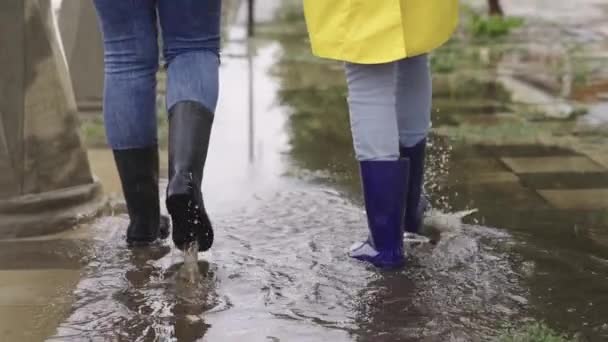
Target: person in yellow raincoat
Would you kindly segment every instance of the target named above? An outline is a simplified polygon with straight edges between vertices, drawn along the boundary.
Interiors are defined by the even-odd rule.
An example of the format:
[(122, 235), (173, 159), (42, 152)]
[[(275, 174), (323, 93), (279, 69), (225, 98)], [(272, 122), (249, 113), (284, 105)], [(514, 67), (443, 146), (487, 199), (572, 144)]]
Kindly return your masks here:
[(351, 246), (350, 256), (382, 268), (400, 267), (404, 264), (403, 233), (417, 233), (421, 225), (423, 213), (427, 203), (422, 192), (426, 141), (430, 125), (432, 87), (428, 53), (440, 46), (450, 38), (458, 23), (458, 0), (304, 0), (304, 8), (313, 53), (320, 57), (344, 61), (349, 93), (348, 99), (355, 153), (359, 162), (369, 230), (369, 239)]

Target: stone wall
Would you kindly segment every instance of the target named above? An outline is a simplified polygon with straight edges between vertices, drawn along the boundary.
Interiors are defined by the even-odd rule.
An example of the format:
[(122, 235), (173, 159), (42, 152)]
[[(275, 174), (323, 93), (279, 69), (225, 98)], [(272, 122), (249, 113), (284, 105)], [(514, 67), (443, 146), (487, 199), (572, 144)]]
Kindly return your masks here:
[(56, 13), (58, 27), (71, 77), (78, 109), (82, 113), (88, 113), (97, 114), (101, 113), (102, 107), (103, 83), (104, 76), (103, 67), (103, 50), (102, 39), (93, 2), (89, 0), (85, 1), (79, 0), (77, 1), (62, 1)]

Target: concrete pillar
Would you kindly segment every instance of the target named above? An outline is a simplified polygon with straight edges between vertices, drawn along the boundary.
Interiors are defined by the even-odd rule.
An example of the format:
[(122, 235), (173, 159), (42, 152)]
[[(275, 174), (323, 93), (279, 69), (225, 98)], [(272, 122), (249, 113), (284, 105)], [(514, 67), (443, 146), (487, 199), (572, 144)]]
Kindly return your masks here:
[(48, 0), (1, 0), (0, 5), (0, 44), (3, 48), (0, 58), (0, 146), (0, 238), (5, 238), (36, 235), (55, 232), (70, 226), (80, 217), (94, 215), (102, 204), (101, 188), (93, 179), (85, 150), (78, 134), (79, 123), (71, 83), (55, 32)]
[(60, 3), (57, 13), (57, 22), (74, 90), (77, 106), (81, 113), (88, 113), (97, 114), (101, 113), (102, 107), (103, 83), (104, 78), (103, 65), (103, 43), (94, 6), (91, 0), (65, 0)]

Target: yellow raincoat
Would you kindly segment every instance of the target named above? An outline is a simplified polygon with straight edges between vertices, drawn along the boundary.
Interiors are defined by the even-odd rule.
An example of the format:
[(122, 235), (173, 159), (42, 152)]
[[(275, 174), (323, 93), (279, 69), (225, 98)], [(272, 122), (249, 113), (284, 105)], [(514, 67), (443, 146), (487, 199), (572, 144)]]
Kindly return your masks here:
[(426, 53), (440, 46), (449, 39), (457, 25), (458, 19), (458, 0), (304, 0), (306, 19), (313, 51), (316, 56), (362, 64), (385, 63)]

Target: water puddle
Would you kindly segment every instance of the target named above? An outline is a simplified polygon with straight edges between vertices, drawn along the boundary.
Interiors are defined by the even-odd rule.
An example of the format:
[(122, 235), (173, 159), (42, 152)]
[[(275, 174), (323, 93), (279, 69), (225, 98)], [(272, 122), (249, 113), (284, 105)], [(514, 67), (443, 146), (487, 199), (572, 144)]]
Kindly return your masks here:
[[(234, 42), (227, 46), (222, 68), (224, 96), (221, 100), (203, 189), (216, 233), (216, 244), (209, 253), (177, 252), (169, 242), (146, 250), (127, 250), (123, 241), (127, 223), (125, 215), (101, 218), (91, 228), (96, 236), (74, 295), (76, 303), (51, 340), (60, 341), (243, 341), (488, 341), (506, 329), (532, 321), (547, 321), (560, 330), (579, 332), (597, 340), (608, 336), (607, 256), (605, 250), (606, 210), (592, 207), (594, 191), (606, 184), (604, 171), (598, 171), (599, 164), (570, 149), (542, 147), (537, 144), (492, 146), (459, 143), (438, 134), (430, 138), (426, 189), (433, 207), (427, 216), (425, 237), (406, 237), (408, 264), (403, 271), (381, 272), (348, 258), (347, 247), (367, 235), (356, 162), (353, 158), (344, 86), (336, 65), (306, 61), (307, 46), (295, 38), (282, 38), (249, 44)], [(493, 96), (507, 96), (494, 82), (470, 82), (470, 86)], [(505, 109), (494, 102), (476, 113), (480, 115), (489, 107), (496, 116)], [(445, 110), (438, 125), (450, 125), (448, 105)], [(332, 78), (328, 84), (320, 84), (319, 77)], [(98, 150), (96, 156), (109, 157)]]
[(440, 230), (441, 237), (436, 245), (422, 244), (410, 248), (408, 269), (398, 272), (381, 273), (347, 257), (346, 248), (355, 241), (366, 237), (364, 212), (339, 193), (292, 181), (284, 190), (255, 200), (244, 210), (214, 217), (218, 232), (218, 242), (213, 251), (199, 255), (178, 252), (165, 245), (143, 250), (129, 250), (124, 247), (122, 227), (126, 226), (126, 217), (107, 218), (95, 223), (99, 234), (113, 226), (115, 233), (95, 244), (93, 255), (75, 292), (76, 299), (72, 312), (51, 340), (64, 341), (95, 340), (163, 341), (175, 338), (180, 341), (209, 340), (237, 341), (246, 338), (254, 340), (297, 340), (324, 339), (347, 341), (382, 336), (387, 340), (418, 340), (423, 337), (438, 341), (457, 335), (472, 338), (493, 336), (505, 318), (514, 319), (524, 314), (523, 305), (512, 298), (525, 298), (513, 266), (501, 246), (511, 241), (507, 235), (489, 228), (461, 224), (461, 215), (437, 214), (429, 219), (430, 225)]

